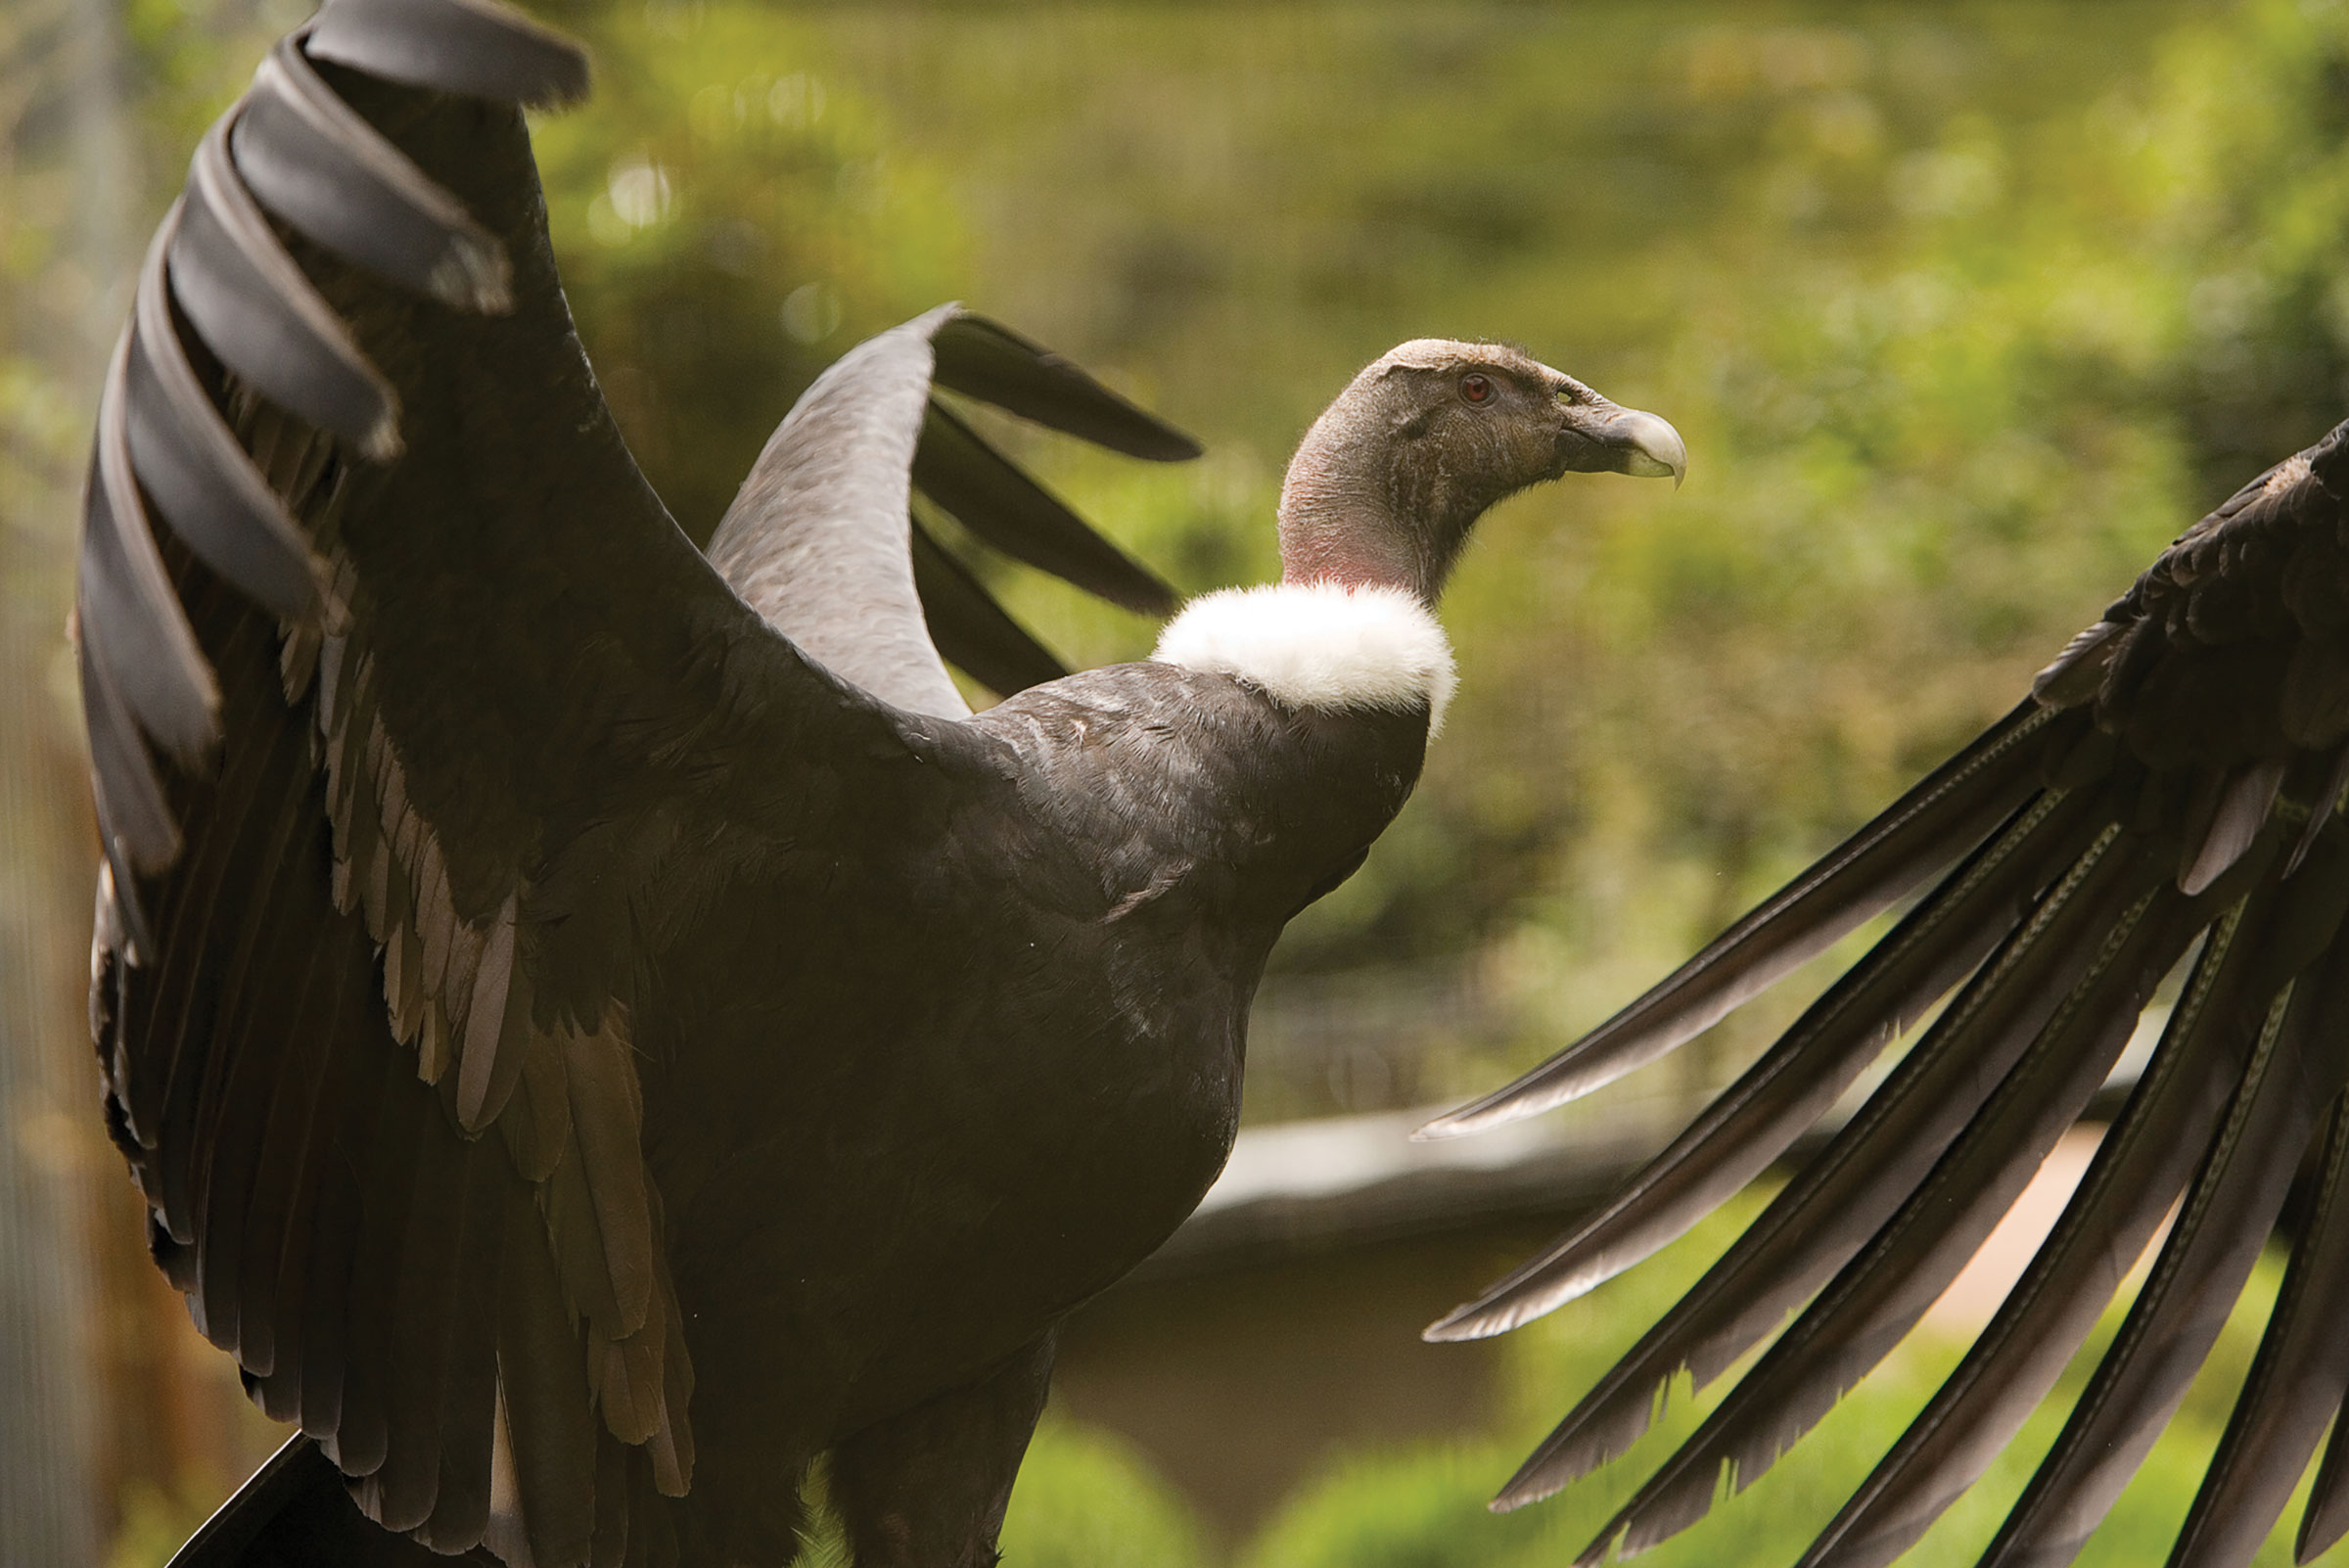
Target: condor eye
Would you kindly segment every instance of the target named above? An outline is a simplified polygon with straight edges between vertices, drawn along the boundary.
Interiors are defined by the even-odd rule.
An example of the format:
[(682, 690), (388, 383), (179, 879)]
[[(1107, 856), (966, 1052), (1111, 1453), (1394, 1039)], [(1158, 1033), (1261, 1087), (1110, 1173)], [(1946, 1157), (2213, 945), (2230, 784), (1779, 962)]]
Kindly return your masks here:
[(1459, 385), (1460, 393), (1465, 400), (1473, 404), (1486, 403), (1492, 395), (1493, 388), (1490, 379), (1482, 374), (1472, 373), (1463, 377)]

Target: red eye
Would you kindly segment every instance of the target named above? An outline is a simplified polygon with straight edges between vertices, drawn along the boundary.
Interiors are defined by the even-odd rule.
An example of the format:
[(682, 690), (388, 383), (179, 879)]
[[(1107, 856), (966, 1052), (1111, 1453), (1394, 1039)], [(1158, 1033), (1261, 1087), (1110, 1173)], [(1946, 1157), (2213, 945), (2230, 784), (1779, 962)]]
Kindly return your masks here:
[(1484, 375), (1472, 373), (1462, 378), (1460, 385), (1460, 392), (1464, 399), (1473, 404), (1481, 404), (1489, 400), (1493, 392), (1491, 380)]

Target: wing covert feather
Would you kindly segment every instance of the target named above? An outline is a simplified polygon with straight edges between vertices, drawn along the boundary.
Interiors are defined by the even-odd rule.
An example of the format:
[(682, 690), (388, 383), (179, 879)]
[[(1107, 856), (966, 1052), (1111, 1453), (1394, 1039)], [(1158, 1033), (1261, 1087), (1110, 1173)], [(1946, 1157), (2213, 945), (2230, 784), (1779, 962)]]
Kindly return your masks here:
[(253, 1398), (314, 1437), (373, 1517), (446, 1553), (499, 1542), (544, 1568), (673, 1553), (658, 1511), (630, 1499), (691, 1486), (691, 1367), (642, 1144), (643, 1093), (628, 1033), (635, 943), (673, 940), (708, 884), (825, 831), (850, 770), (908, 756), (906, 719), (812, 667), (742, 603), (676, 530), (630, 461), (570, 328), (517, 100), (554, 102), (584, 90), (584, 60), (571, 44), (484, 0), (331, 0), (213, 128), (149, 255), (101, 415), (77, 630), (107, 855), (93, 962), (92, 1021), (110, 1083), (110, 1121), (153, 1208), (153, 1249), (209, 1337), (238, 1356)]
[(729, 583), (773, 626), (836, 673), (902, 708), (952, 718), (969, 712), (940, 661), (943, 657), (1004, 695), (1068, 673), (909, 514), (913, 490), (1001, 552), (1136, 613), (1164, 615), (1174, 606), (1174, 590), (1105, 538), (944, 406), (936, 389), (944, 387), (1129, 454), (1169, 460), (1197, 456), (1197, 443), (1128, 403), (1062, 357), (954, 304), (944, 304), (866, 340), (829, 366), (800, 397), (767, 443), (709, 543), (708, 555)]

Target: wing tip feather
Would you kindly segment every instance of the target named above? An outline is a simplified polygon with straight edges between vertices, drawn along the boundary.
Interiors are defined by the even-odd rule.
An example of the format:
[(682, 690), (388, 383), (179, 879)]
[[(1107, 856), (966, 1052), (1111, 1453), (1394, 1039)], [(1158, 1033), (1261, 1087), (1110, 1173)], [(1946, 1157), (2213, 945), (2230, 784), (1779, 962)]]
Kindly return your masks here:
[(536, 109), (565, 108), (585, 100), (592, 88), (592, 67), (586, 50), (576, 40), (499, 0), (331, 0), (313, 20), (304, 47), (310, 55), (395, 82), (469, 96), (509, 100)]

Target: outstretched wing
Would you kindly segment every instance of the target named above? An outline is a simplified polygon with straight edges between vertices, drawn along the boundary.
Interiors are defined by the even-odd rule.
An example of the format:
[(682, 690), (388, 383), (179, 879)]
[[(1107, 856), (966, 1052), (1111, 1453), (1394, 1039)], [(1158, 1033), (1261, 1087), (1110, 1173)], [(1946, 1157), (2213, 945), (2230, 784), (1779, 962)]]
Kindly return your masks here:
[(773, 625), (829, 669), (903, 709), (951, 717), (968, 715), (941, 656), (1005, 695), (1067, 672), (909, 513), (915, 488), (993, 546), (1112, 602), (1147, 615), (1170, 612), (1174, 593), (989, 444), (935, 395), (940, 385), (1129, 455), (1164, 461), (1196, 457), (1198, 443), (1127, 401), (1065, 359), (951, 303), (869, 339), (827, 368), (780, 424), (712, 539), (708, 553), (731, 585)]
[[(1442, 1340), (1500, 1332), (1581, 1294), (1669, 1243), (1779, 1157), (1908, 1027), (1943, 1005), (1879, 1086), (1697, 1285), (1587, 1395), (1502, 1490), (1497, 1508), (1543, 1498), (1623, 1452), (1648, 1425), (1667, 1382), (1684, 1368), (1701, 1387), (1796, 1315), (1695, 1433), (1612, 1519), (1582, 1560), (1645, 1549), (1704, 1514), (1724, 1469), (1748, 1486), (1900, 1341), (1967, 1262), (2110, 1072), (2155, 986), (2190, 949), (2196, 952), (2157, 1049), (2056, 1227), (1960, 1366), (1813, 1547), (1806, 1564), (1879, 1565), (1904, 1552), (1977, 1477), (2053, 1384), (2175, 1203), (2178, 1217), (2119, 1336), (1984, 1562), (2067, 1562), (2135, 1470), (2209, 1352), (2305, 1161), (2320, 1175), (2282, 1297), (2173, 1561), (2245, 1564), (2279, 1515), (2349, 1386), (2339, 1315), (2349, 1301), (2349, 829), (2334, 815), (2349, 773), (2349, 425), (2251, 484), (2185, 535), (2036, 681), (2035, 695), (1846, 843), (1601, 1028), (1508, 1086), (1429, 1126), (1427, 1136), (1470, 1131), (1569, 1100), (1671, 1050), (1863, 922), (1929, 884), (1920, 900), (1747, 1072), (1597, 1215), (1427, 1332)], [(2337, 1435), (2300, 1531), (2303, 1561), (2349, 1529), (2349, 1450)]]
[(736, 596), (671, 523), (629, 458), (570, 327), (519, 105), (577, 96), (585, 66), (575, 47), (485, 0), (336, 0), (272, 54), (249, 93), (211, 129), (140, 274), (136, 309), (108, 380), (89, 492), (76, 628), (106, 858), (93, 958), (93, 1030), (110, 1079), (110, 1123), (150, 1202), (153, 1251), (265, 1408), (316, 1437), (374, 1519), (447, 1552), (481, 1544), (538, 1568), (661, 1557), (658, 1499), (691, 1484), (691, 1374), (639, 1137), (643, 1099), (629, 1025), (637, 966), (674, 941), (723, 878), (759, 875), (797, 846), (834, 842), (858, 799), (907, 809), (939, 788), (935, 732), (806, 662)]

